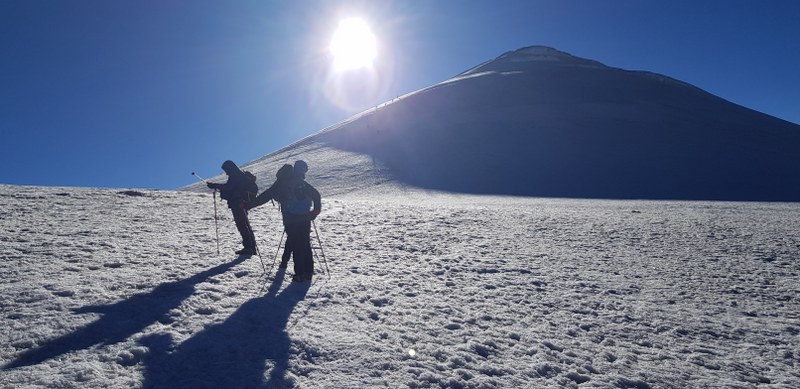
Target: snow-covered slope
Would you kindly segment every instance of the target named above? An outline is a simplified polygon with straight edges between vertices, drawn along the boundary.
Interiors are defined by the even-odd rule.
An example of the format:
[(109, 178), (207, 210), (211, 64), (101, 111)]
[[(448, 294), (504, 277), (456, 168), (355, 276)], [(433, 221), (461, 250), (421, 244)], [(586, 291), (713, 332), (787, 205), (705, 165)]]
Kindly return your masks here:
[(309, 181), (323, 192), (323, 211), (316, 223), (328, 262), (317, 264), (314, 284), (298, 285), (272, 266), (282, 227), (278, 210), (267, 204), (249, 213), (263, 256), (236, 259), (239, 238), (227, 207), (217, 202), (221, 255), (216, 249), (214, 199), (200, 184), (185, 192), (0, 186), (0, 388), (562, 388), (800, 387), (800, 226), (800, 203), (634, 201), (485, 196), (474, 193), (502, 193), (528, 196), (763, 199), (798, 200), (797, 126), (739, 107), (676, 80), (649, 73), (623, 71), (546, 48), (527, 48), (481, 65), (440, 84), (381, 105), (246, 165), (266, 188), (280, 164), (304, 158), (311, 166)]
[(221, 208), (219, 225), (223, 255), (216, 256), (212, 196), (201, 193), (0, 186), (0, 388), (551, 388), (576, 387), (616, 388), (800, 388), (800, 240), (798, 204), (613, 201), (540, 199), (402, 192), (329, 197), (317, 222), (331, 277), (318, 272), (311, 286), (291, 285), (288, 275), (271, 268), (281, 226), (279, 212), (267, 205), (250, 213), (264, 258), (235, 258), (238, 237), (228, 211)]
[(456, 192), (551, 197), (800, 201), (800, 126), (728, 102), (683, 82), (662, 75), (618, 69), (549, 48), (536, 46), (510, 52), (439, 84), (402, 97), (355, 116), (250, 164), (267, 186), (280, 164), (299, 158), (311, 159), (310, 178), (328, 194), (372, 188), (376, 183), (391, 183)]

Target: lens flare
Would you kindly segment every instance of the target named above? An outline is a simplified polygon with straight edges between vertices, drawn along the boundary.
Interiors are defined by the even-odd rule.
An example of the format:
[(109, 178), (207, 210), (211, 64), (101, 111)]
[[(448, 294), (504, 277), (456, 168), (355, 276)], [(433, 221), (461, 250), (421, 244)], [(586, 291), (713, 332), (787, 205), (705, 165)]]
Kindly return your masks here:
[[(342, 111), (352, 114), (377, 106), (386, 100), (386, 95), (396, 76), (396, 54), (391, 51), (391, 42), (378, 39), (364, 19), (360, 18), (341, 19), (328, 45), (322, 47), (316, 46), (323, 50), (315, 51), (314, 58), (320, 60), (308, 85), (310, 106), (323, 99)], [(315, 57), (321, 53), (325, 57)]]
[(339, 71), (357, 69), (371, 66), (377, 54), (377, 40), (369, 26), (364, 20), (357, 18), (350, 18), (340, 21), (338, 27), (333, 36), (329, 49), (333, 57), (333, 68)]

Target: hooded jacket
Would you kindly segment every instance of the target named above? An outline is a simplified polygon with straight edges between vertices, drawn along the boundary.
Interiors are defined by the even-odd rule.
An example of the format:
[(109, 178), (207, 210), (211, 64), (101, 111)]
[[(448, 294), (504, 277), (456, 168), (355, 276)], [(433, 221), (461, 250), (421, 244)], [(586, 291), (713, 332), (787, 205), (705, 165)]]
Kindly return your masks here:
[(284, 224), (311, 220), (321, 209), (321, 195), (315, 188), (306, 182), (304, 174), (296, 174), (289, 183), (285, 198), (281, 205), (282, 216)]
[[(228, 202), (228, 208), (238, 208), (242, 201), (249, 201), (257, 194), (247, 187), (254, 184), (250, 178), (233, 162), (229, 160), (223, 163), (222, 168), (228, 176), (227, 182), (223, 183), (209, 183), (207, 187), (220, 190), (220, 197)], [(254, 190), (257, 192), (257, 185)]]
[[(286, 177), (279, 176), (275, 183), (268, 189), (257, 196), (254, 201), (246, 204), (247, 209), (259, 206), (273, 199), (278, 201), (281, 206), (282, 217), (284, 224), (295, 222), (307, 221), (313, 219), (311, 211), (313, 205), (313, 212), (318, 214), (321, 209), (321, 195), (316, 189), (305, 181), (305, 175), (302, 173)], [(283, 165), (287, 166), (291, 169), (291, 165)]]

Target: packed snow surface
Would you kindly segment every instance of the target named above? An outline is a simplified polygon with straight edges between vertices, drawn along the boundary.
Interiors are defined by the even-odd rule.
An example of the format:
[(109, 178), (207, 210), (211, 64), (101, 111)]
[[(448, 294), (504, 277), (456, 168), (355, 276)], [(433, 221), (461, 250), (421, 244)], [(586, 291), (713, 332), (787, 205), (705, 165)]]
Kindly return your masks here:
[(370, 193), (358, 192), (323, 198), (323, 211), (316, 223), (327, 263), (317, 262), (313, 284), (290, 283), (291, 268), (284, 273), (272, 266), (282, 227), (277, 209), (268, 204), (250, 213), (263, 256), (237, 259), (238, 239), (228, 208), (218, 202), (220, 255), (216, 253), (213, 199), (210, 193), (0, 186), (0, 308), (0, 387), (5, 388), (357, 388), (380, 387), (441, 388), (491, 388), (588, 387), (609, 388), (800, 387), (800, 204), (539, 199), (447, 194), (396, 189)]

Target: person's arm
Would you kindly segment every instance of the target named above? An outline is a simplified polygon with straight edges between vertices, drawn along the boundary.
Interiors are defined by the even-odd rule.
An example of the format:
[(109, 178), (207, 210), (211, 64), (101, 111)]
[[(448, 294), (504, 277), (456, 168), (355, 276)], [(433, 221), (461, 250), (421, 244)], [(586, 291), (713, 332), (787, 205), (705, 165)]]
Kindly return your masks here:
[(223, 190), (227, 190), (230, 185), (232, 180), (230, 179), (224, 183), (217, 183), (207, 182), (207, 186), (212, 189), (216, 189), (221, 191)]
[(313, 220), (320, 214), (321, 210), (321, 196), (319, 192), (312, 186), (308, 183), (308, 191), (313, 203), (313, 208), (310, 214), (311, 220)]
[(319, 192), (312, 186), (308, 185), (309, 190), (309, 194), (312, 200), (313, 204), (313, 210), (318, 211), (322, 210), (321, 209), (321, 196)]

